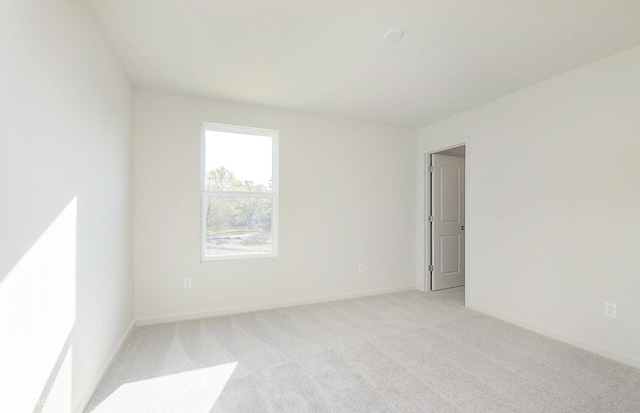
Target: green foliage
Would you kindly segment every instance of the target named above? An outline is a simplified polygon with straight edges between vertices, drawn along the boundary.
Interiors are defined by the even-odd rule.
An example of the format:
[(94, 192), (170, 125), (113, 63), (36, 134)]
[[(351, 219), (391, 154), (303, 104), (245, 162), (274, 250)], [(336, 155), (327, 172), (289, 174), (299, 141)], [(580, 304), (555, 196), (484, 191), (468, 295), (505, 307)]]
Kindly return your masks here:
[[(231, 230), (243, 228), (248, 232), (256, 232), (256, 228), (265, 232), (271, 231), (271, 198), (259, 197), (208, 197), (206, 203), (207, 234), (218, 235), (227, 233)], [(206, 190), (217, 191), (260, 192), (271, 190), (271, 181), (268, 186), (261, 184), (255, 184), (251, 181), (240, 181), (236, 179), (234, 174), (223, 166), (207, 172), (205, 186)]]

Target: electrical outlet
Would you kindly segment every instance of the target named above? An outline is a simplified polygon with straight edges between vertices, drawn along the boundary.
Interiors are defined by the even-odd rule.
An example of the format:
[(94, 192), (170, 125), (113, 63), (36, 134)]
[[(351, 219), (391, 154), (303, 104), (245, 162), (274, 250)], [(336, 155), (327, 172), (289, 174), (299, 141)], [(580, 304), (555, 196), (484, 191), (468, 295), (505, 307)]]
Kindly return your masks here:
[(605, 302), (604, 305), (604, 316), (609, 318), (616, 319), (616, 304)]
[(191, 289), (191, 278), (184, 278), (184, 285), (183, 283), (184, 289)]
[(363, 273), (365, 272), (365, 268), (364, 264), (359, 264), (358, 267), (358, 271), (359, 273)]

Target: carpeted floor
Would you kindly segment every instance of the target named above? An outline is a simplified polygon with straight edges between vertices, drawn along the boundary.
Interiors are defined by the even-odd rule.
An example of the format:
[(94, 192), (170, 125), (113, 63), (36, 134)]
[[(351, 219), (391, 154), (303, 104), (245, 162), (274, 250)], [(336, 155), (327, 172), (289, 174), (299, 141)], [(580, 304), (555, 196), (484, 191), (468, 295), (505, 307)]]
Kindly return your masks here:
[(640, 412), (640, 370), (604, 358), (464, 308), (463, 303), (464, 289), (458, 288), (435, 293), (410, 292), (137, 328), (95, 394), (86, 412), (172, 412), (474, 412), (606, 412), (627, 413)]

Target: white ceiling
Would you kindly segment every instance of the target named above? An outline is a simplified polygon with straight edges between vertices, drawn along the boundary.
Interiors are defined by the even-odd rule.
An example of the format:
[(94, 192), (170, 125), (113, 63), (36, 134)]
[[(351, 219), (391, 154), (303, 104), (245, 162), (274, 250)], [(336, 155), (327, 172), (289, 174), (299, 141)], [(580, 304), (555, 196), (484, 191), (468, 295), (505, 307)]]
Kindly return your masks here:
[[(86, 0), (134, 84), (139, 87), (411, 127), (422, 127), (475, 106), (609, 55), (640, 44), (640, 0), (171, 0)], [(382, 37), (386, 30), (398, 27), (405, 31), (404, 39), (395, 43), (385, 42)]]
[(437, 154), (461, 158), (465, 158), (466, 152), (466, 147), (464, 146), (460, 146), (452, 148), (438, 152), (437, 153)]

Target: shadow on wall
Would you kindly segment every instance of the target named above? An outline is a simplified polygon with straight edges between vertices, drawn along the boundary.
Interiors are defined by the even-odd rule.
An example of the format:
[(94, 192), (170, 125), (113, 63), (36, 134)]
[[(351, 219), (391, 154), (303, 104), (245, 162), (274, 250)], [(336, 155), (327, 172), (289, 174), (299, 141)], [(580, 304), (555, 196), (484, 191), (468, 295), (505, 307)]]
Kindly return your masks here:
[(0, 412), (72, 412), (72, 355), (73, 331), (76, 319), (77, 216), (77, 197), (74, 197), (13, 267), (0, 275), (0, 374), (0, 387), (5, 395), (0, 400)]

